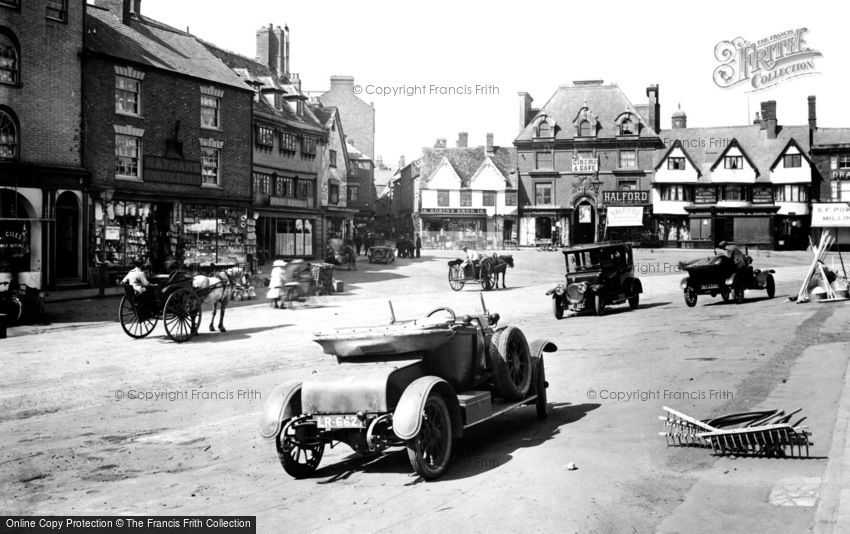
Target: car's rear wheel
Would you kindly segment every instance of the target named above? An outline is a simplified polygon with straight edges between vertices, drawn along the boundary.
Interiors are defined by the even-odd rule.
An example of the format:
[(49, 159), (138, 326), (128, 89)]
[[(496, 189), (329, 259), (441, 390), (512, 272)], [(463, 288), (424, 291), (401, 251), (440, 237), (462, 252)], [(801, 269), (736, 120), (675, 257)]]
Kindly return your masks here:
[(684, 298), (685, 302), (688, 307), (694, 307), (697, 302), (697, 294), (693, 287), (687, 287), (684, 291)]
[(546, 388), (547, 386), (545, 378), (544, 361), (540, 359), (537, 366), (536, 381), (536, 410), (538, 419), (544, 419), (548, 417), (548, 402)]
[[(283, 427), (276, 440), (277, 450), (281, 464), (285, 471), (294, 478), (304, 478), (310, 476), (317, 468), (324, 453), (324, 443), (316, 437), (313, 441), (301, 441), (297, 439), (296, 434), (304, 436), (317, 434), (314, 423), (305, 423), (290, 425), (284, 423)], [(313, 428), (299, 428), (299, 426), (306, 427), (312, 426)]]
[(770, 299), (774, 298), (775, 294), (775, 281), (772, 275), (768, 275), (766, 282), (766, 290), (768, 298)]
[(530, 352), (527, 341), (522, 331), (515, 327), (508, 327), (493, 334), (488, 353), (488, 364), (491, 370), (493, 383), (497, 393), (507, 401), (520, 401), (527, 395), (531, 385), (532, 373)]
[(421, 427), (419, 433), (412, 439), (407, 442), (408, 457), (415, 472), (423, 478), (429, 480), (438, 478), (445, 473), (448, 468), (451, 456), (453, 435), (451, 417), (447, 406), (443, 398), (438, 394), (431, 392), (423, 409)]
[(564, 312), (562, 304), (561, 299), (557, 297), (552, 298), (553, 307), (553, 311), (554, 315), (557, 320), (561, 320), (563, 318)]
[(736, 304), (741, 304), (744, 300), (744, 290), (743, 286), (740, 282), (736, 282), (734, 286), (734, 296)]
[(631, 309), (637, 309), (639, 306), (639, 300), (640, 298), (638, 293), (635, 293), (634, 295), (628, 298), (628, 303)]

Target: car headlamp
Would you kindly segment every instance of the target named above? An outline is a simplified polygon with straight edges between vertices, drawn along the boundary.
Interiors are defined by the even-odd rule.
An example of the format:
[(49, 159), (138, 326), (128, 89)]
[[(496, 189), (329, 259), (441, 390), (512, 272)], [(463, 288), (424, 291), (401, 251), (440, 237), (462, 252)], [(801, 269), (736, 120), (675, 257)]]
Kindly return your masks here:
[(566, 291), (566, 286), (563, 284), (559, 284), (555, 287), (554, 291), (556, 295), (562, 296)]
[(575, 283), (568, 286), (566, 290), (567, 298), (570, 303), (576, 304), (582, 302), (587, 288), (587, 284), (583, 283)]

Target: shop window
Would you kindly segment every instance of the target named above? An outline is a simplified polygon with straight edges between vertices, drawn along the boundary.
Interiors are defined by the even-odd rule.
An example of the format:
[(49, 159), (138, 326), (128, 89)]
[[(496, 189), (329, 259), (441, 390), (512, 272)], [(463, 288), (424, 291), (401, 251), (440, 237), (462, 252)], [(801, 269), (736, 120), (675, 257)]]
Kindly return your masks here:
[(221, 151), (219, 148), (207, 147), (201, 147), (202, 179), (202, 185), (211, 185), (215, 186), (219, 185), (220, 175)]
[(263, 173), (255, 172), (253, 175), (253, 186), (254, 192), (258, 194), (269, 195), (271, 188), (271, 176), (267, 174)]
[(350, 202), (359, 200), (359, 187), (355, 186), (351, 186), (347, 188), (347, 200)]
[(724, 168), (731, 170), (738, 170), (743, 169), (743, 156), (724, 156)]
[(271, 151), (273, 147), (274, 137), (274, 129), (270, 127), (262, 125), (256, 125), (255, 144), (255, 148), (264, 151)]
[(205, 94), (202, 94), (200, 98), (201, 114), (201, 127), (211, 129), (220, 129), (220, 116), (221, 98), (217, 96)]
[(727, 185), (719, 188), (719, 200), (726, 201), (744, 201), (748, 200), (747, 195), (748, 191), (746, 187), (739, 185)]
[(662, 185), (660, 190), (661, 200), (666, 201), (677, 201), (692, 202), (694, 197), (694, 190), (693, 186), (683, 185), (675, 185), (672, 184), (668, 185)]
[(67, 22), (68, 11), (67, 10), (67, 0), (46, 0), (46, 17), (49, 19), (61, 22)]
[(496, 191), (483, 191), (482, 196), (482, 200), (483, 206), (496, 206)]
[(3, 28), (0, 28), (0, 83), (15, 85), (19, 83), (19, 76), (20, 63), (19, 65), (20, 50), (15, 36)]
[(188, 266), (208, 265), (244, 264), (249, 250), (253, 252), (253, 238), (249, 239), (249, 224), (247, 214), (244, 209), (187, 205), (183, 211), (183, 232), (181, 241), (184, 263)]
[(449, 191), (445, 190), (439, 190), (437, 193), (437, 200), (438, 206), (445, 207), (449, 206)]
[(460, 203), (462, 207), (467, 207), (472, 206), (472, 192), (469, 190), (462, 190), (460, 193)]
[(619, 180), (618, 187), (619, 191), (633, 191), (638, 190), (638, 184), (637, 180)]
[(141, 179), (141, 170), (140, 166), (142, 147), (142, 139), (139, 137), (121, 134), (116, 134), (115, 141), (115, 174), (120, 177), (137, 179)]
[(593, 135), (591, 122), (587, 120), (581, 120), (579, 127), (579, 137), (589, 137)]
[(280, 140), (280, 152), (293, 154), (297, 151), (297, 147), (298, 139), (296, 135), (288, 132), (282, 132)]
[(141, 81), (139, 80), (124, 76), (115, 76), (115, 109), (116, 113), (132, 115), (137, 116), (141, 114), (140, 110), (141, 90)]
[(332, 149), (330, 150), (329, 151), (329, 166), (334, 168), (337, 167), (337, 151)]
[(808, 202), (808, 187), (803, 185), (784, 185), (775, 187), (775, 202)]
[(536, 205), (552, 205), (552, 182), (546, 182), (544, 183), (534, 183), (535, 201)]
[(685, 161), (685, 157), (669, 157), (667, 160), (667, 166), (668, 170), (685, 170), (686, 168)]
[(0, 108), (0, 160), (13, 160), (17, 158), (18, 154), (18, 131), (17, 122), (11, 112)]
[(547, 121), (541, 121), (538, 126), (538, 137), (551, 137), (551, 128)]
[(802, 166), (802, 158), (801, 154), (787, 154), (783, 156), (783, 164), (784, 168), (798, 168)]
[(620, 129), (620, 135), (634, 135), (634, 124), (630, 119), (626, 119), (621, 122)]
[(330, 184), (329, 189), (329, 204), (339, 204), (339, 190), (340, 186), (337, 184)]
[(636, 152), (631, 150), (625, 150), (619, 152), (619, 168), (633, 168), (637, 167)]
[(548, 169), (553, 169), (553, 154), (548, 151), (544, 152), (536, 152), (536, 168), (539, 169), (543, 168)]
[(505, 206), (517, 206), (517, 191), (505, 191)]

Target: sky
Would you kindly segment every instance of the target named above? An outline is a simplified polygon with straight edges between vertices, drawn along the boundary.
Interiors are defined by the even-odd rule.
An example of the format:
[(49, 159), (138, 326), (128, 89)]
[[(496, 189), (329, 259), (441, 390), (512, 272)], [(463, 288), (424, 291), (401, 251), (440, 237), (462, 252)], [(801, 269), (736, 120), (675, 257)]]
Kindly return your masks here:
[[(634, 105), (646, 103), (646, 86), (658, 83), (663, 128), (670, 128), (670, 115), (679, 107), (688, 114), (688, 127), (738, 125), (751, 122), (762, 101), (776, 99), (778, 124), (807, 124), (807, 95), (817, 95), (818, 126), (850, 126), (850, 107), (846, 96), (850, 73), (850, 47), (844, 37), (850, 4), (813, 1), (750, 2), (717, 0), (710, 2), (580, 2), (527, 0), (505, 3), (476, 0), (434, 0), (412, 3), (384, 0), (364, 1), (286, 2), (267, 0), (142, 0), (141, 13), (233, 51), (255, 58), (256, 30), (270, 24), (290, 27), (291, 71), (300, 74), (304, 91), (327, 91), (330, 75), (352, 75), (362, 90), (361, 99), (373, 103), (376, 111), (375, 153), (391, 166), (404, 154), (408, 162), (441, 137), (453, 147), (460, 131), (468, 132), (470, 146), (484, 144), (487, 132), (495, 133), (495, 145), (509, 146), (520, 131), (518, 91), (526, 91), (534, 98), (533, 107), (542, 107), (558, 87), (576, 80), (599, 79), (618, 84)], [(716, 44), (740, 37), (753, 42), (803, 27), (806, 46), (823, 54), (814, 58), (814, 74), (784, 81), (769, 89), (755, 92), (747, 83), (726, 89), (714, 84), (713, 73), (721, 63), (715, 57)], [(379, 94), (379, 87), (401, 87), (398, 94)], [(473, 94), (438, 94), (455, 87)], [(405, 95), (414, 86), (424, 86), (424, 94)]]

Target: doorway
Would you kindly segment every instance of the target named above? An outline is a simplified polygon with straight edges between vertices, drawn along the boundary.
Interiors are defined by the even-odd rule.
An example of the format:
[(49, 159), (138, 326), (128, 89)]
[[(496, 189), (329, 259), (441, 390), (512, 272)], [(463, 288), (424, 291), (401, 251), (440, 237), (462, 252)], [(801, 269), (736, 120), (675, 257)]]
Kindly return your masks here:
[(574, 244), (581, 244), (592, 243), (596, 241), (596, 212), (593, 206), (590, 202), (585, 200), (576, 205), (573, 216), (573, 224)]
[(79, 259), (80, 249), (80, 232), (79, 228), (80, 216), (80, 209), (77, 197), (71, 192), (65, 191), (58, 197), (56, 207), (56, 280), (69, 280), (80, 281), (80, 263)]

